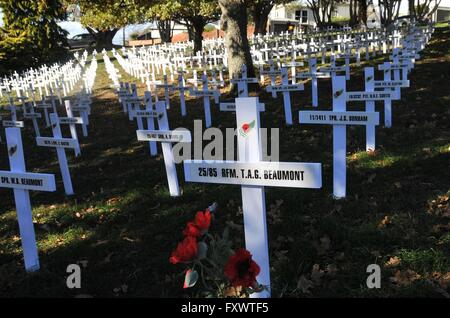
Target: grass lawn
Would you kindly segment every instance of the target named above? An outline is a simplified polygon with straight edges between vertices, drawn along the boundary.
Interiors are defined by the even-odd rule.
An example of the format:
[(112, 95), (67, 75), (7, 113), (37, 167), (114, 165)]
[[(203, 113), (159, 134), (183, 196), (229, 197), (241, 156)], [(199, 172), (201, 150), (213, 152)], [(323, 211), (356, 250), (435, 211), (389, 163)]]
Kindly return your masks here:
[[(257, 94), (266, 105), (266, 112), (261, 115), (262, 127), (280, 127), (280, 161), (322, 162), (323, 166), (323, 190), (266, 188), (266, 198), (273, 297), (391, 297), (410, 296), (447, 297), (450, 287), (450, 93), (450, 29), (439, 28), (410, 75), (411, 87), (403, 90), (401, 101), (393, 101), (393, 128), (377, 127), (377, 152), (365, 153), (365, 129), (356, 125), (347, 129), (348, 172), (348, 198), (338, 201), (332, 200), (332, 126), (309, 125), (285, 127), (281, 95), (276, 101), (264, 91)], [(200, 295), (201, 285), (184, 291), (182, 267), (169, 264), (169, 256), (182, 236), (184, 226), (196, 213), (216, 201), (220, 204), (210, 232), (221, 233), (226, 225), (232, 227), (235, 248), (244, 245), (240, 188), (236, 186), (191, 184), (184, 182), (181, 164), (177, 168), (183, 195), (179, 198), (169, 197), (163, 158), (150, 158), (148, 144), (136, 141), (136, 124), (129, 121), (115, 97), (100, 54), (88, 138), (81, 138), (82, 157), (75, 158), (72, 151), (67, 151), (76, 196), (64, 196), (55, 150), (35, 147), (31, 123), (22, 131), (28, 171), (55, 173), (58, 183), (56, 193), (30, 193), (42, 269), (35, 274), (25, 274), (12, 190), (0, 189), (0, 296), (73, 297), (82, 293), (98, 297), (179, 297)], [(202, 100), (187, 99), (188, 117), (180, 117), (178, 97), (174, 94), (169, 112), (170, 126), (192, 128), (194, 119), (203, 119)], [(307, 82), (305, 91), (292, 94), (294, 121), (298, 123), (298, 110), (312, 110), (310, 86)], [(82, 264), (82, 289), (72, 291), (66, 287), (66, 267), (73, 263)], [(374, 262), (382, 267), (381, 289), (371, 290), (366, 287), (366, 267)], [(331, 82), (322, 78), (319, 82), (319, 109), (331, 109)], [(220, 113), (214, 105), (212, 111), (213, 125), (222, 128), (236, 126), (234, 113)], [(348, 83), (348, 90), (363, 90), (362, 69), (352, 65), (352, 79)], [(1, 145), (0, 170), (9, 170), (5, 144)], [(363, 110), (363, 104), (348, 105), (349, 110)], [(382, 56), (362, 66), (380, 64)], [(138, 81), (122, 73), (122, 81)], [(139, 93), (143, 94), (144, 86), (139, 82)]]

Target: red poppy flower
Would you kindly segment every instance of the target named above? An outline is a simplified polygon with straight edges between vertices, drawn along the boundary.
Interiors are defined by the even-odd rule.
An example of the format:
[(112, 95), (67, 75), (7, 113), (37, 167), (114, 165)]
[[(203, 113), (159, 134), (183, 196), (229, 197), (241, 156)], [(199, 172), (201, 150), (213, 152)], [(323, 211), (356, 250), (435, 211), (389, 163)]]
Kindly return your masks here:
[(170, 259), (170, 263), (175, 264), (180, 263), (184, 263), (189, 261), (196, 257), (198, 252), (198, 247), (196, 238), (191, 236), (187, 236), (183, 241), (179, 243), (177, 247), (172, 253)]
[(242, 125), (242, 129), (245, 133), (246, 132), (250, 129), (250, 125), (248, 124), (244, 124)]
[(196, 226), (194, 222), (188, 222), (184, 231), (183, 232), (184, 236), (188, 237), (189, 236), (195, 237), (199, 237), (201, 233), (200, 232), (199, 228)]
[(211, 214), (209, 210), (208, 209), (204, 212), (201, 211), (197, 212), (197, 213), (195, 217), (195, 224), (198, 228), (201, 231), (205, 231), (209, 229), (211, 221)]
[(256, 278), (260, 271), (260, 268), (256, 262), (252, 260), (252, 255), (246, 249), (240, 248), (234, 255), (230, 257), (225, 267), (224, 272), (225, 276), (229, 279), (234, 287), (240, 286), (244, 288), (249, 287), (253, 287), (256, 282)]

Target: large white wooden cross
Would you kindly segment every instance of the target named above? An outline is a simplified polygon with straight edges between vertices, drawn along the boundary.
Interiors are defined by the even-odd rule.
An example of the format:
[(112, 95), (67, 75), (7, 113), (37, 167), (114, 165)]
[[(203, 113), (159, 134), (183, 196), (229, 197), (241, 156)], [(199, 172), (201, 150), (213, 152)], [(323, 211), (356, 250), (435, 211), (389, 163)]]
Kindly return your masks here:
[(29, 191), (56, 191), (56, 188), (54, 175), (49, 174), (27, 173), (26, 171), (21, 133), (19, 128), (7, 128), (6, 133), (7, 147), (11, 171), (0, 171), (0, 188), (13, 188), (21, 239), (25, 266), (26, 271), (31, 272), (39, 270), (40, 266), (33, 222), (32, 212)]
[(246, 248), (251, 252), (255, 261), (259, 264), (261, 271), (257, 278), (258, 282), (268, 288), (251, 296), (252, 297), (270, 297), (271, 293), (270, 286), (270, 270), (264, 186), (303, 188), (322, 188), (321, 163), (264, 162), (262, 156), (259, 108), (259, 103), (256, 97), (236, 98), (236, 112), (238, 147), (238, 161), (224, 161), (188, 160), (184, 161), (184, 172), (186, 182), (192, 182), (241, 185), (242, 193), (242, 205), (244, 213), (244, 224)]
[(379, 114), (374, 112), (346, 112), (346, 105), (347, 96), (346, 89), (346, 80), (344, 76), (336, 76), (332, 78), (333, 96), (333, 111), (299, 111), (299, 122), (302, 124), (324, 124), (333, 125), (333, 196), (338, 199), (346, 197), (346, 125), (378, 125), (379, 119)]
[(66, 154), (64, 149), (79, 149), (79, 144), (77, 139), (71, 138), (63, 138), (61, 133), (60, 124), (69, 122), (70, 123), (74, 121), (81, 120), (83, 119), (79, 118), (60, 118), (54, 113), (50, 114), (50, 118), (52, 125), (52, 129), (53, 137), (37, 137), (36, 142), (38, 146), (56, 148), (58, 161), (62, 177), (64, 187), (66, 195), (73, 195), (74, 193), (69, 169)]
[[(352, 101), (364, 101), (366, 108), (366, 112), (375, 112), (375, 101), (383, 101), (397, 99), (395, 92), (374, 92), (374, 69), (371, 67), (367, 67), (364, 74), (365, 78), (365, 91), (361, 92), (346, 92), (346, 98), (347, 102)], [(366, 151), (373, 151), (376, 149), (375, 132), (375, 125), (371, 124), (366, 124)]]

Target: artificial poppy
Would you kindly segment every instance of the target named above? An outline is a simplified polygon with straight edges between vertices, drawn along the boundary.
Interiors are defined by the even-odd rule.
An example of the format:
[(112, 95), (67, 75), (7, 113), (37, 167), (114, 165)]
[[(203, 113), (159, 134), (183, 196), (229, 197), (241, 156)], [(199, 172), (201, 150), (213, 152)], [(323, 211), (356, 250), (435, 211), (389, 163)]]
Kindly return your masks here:
[(190, 261), (197, 256), (198, 250), (198, 246), (196, 238), (191, 236), (187, 236), (183, 241), (179, 243), (177, 247), (172, 253), (170, 259), (170, 263), (175, 264), (180, 263), (184, 263)]
[(195, 237), (199, 237), (201, 233), (200, 234), (200, 229), (198, 228), (194, 222), (188, 222), (186, 226), (186, 227), (183, 232), (184, 236), (188, 237), (189, 236)]
[(196, 213), (195, 219), (194, 220), (195, 224), (201, 232), (202, 231), (206, 231), (209, 229), (211, 221), (211, 214), (209, 210), (208, 209), (204, 212), (200, 211)]
[(256, 278), (260, 271), (260, 268), (256, 262), (252, 260), (252, 255), (245, 249), (241, 248), (233, 255), (229, 259), (225, 267), (224, 272), (226, 277), (230, 280), (232, 285), (236, 287), (240, 286), (244, 288), (249, 287), (254, 287), (256, 283)]

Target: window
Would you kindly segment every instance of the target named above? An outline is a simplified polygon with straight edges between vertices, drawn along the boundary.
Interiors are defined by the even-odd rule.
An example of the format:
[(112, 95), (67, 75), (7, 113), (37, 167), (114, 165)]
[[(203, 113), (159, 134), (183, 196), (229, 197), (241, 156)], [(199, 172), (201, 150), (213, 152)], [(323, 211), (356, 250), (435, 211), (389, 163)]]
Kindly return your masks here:
[(295, 19), (301, 23), (304, 24), (308, 23), (308, 11), (306, 10), (296, 10), (295, 13)]

